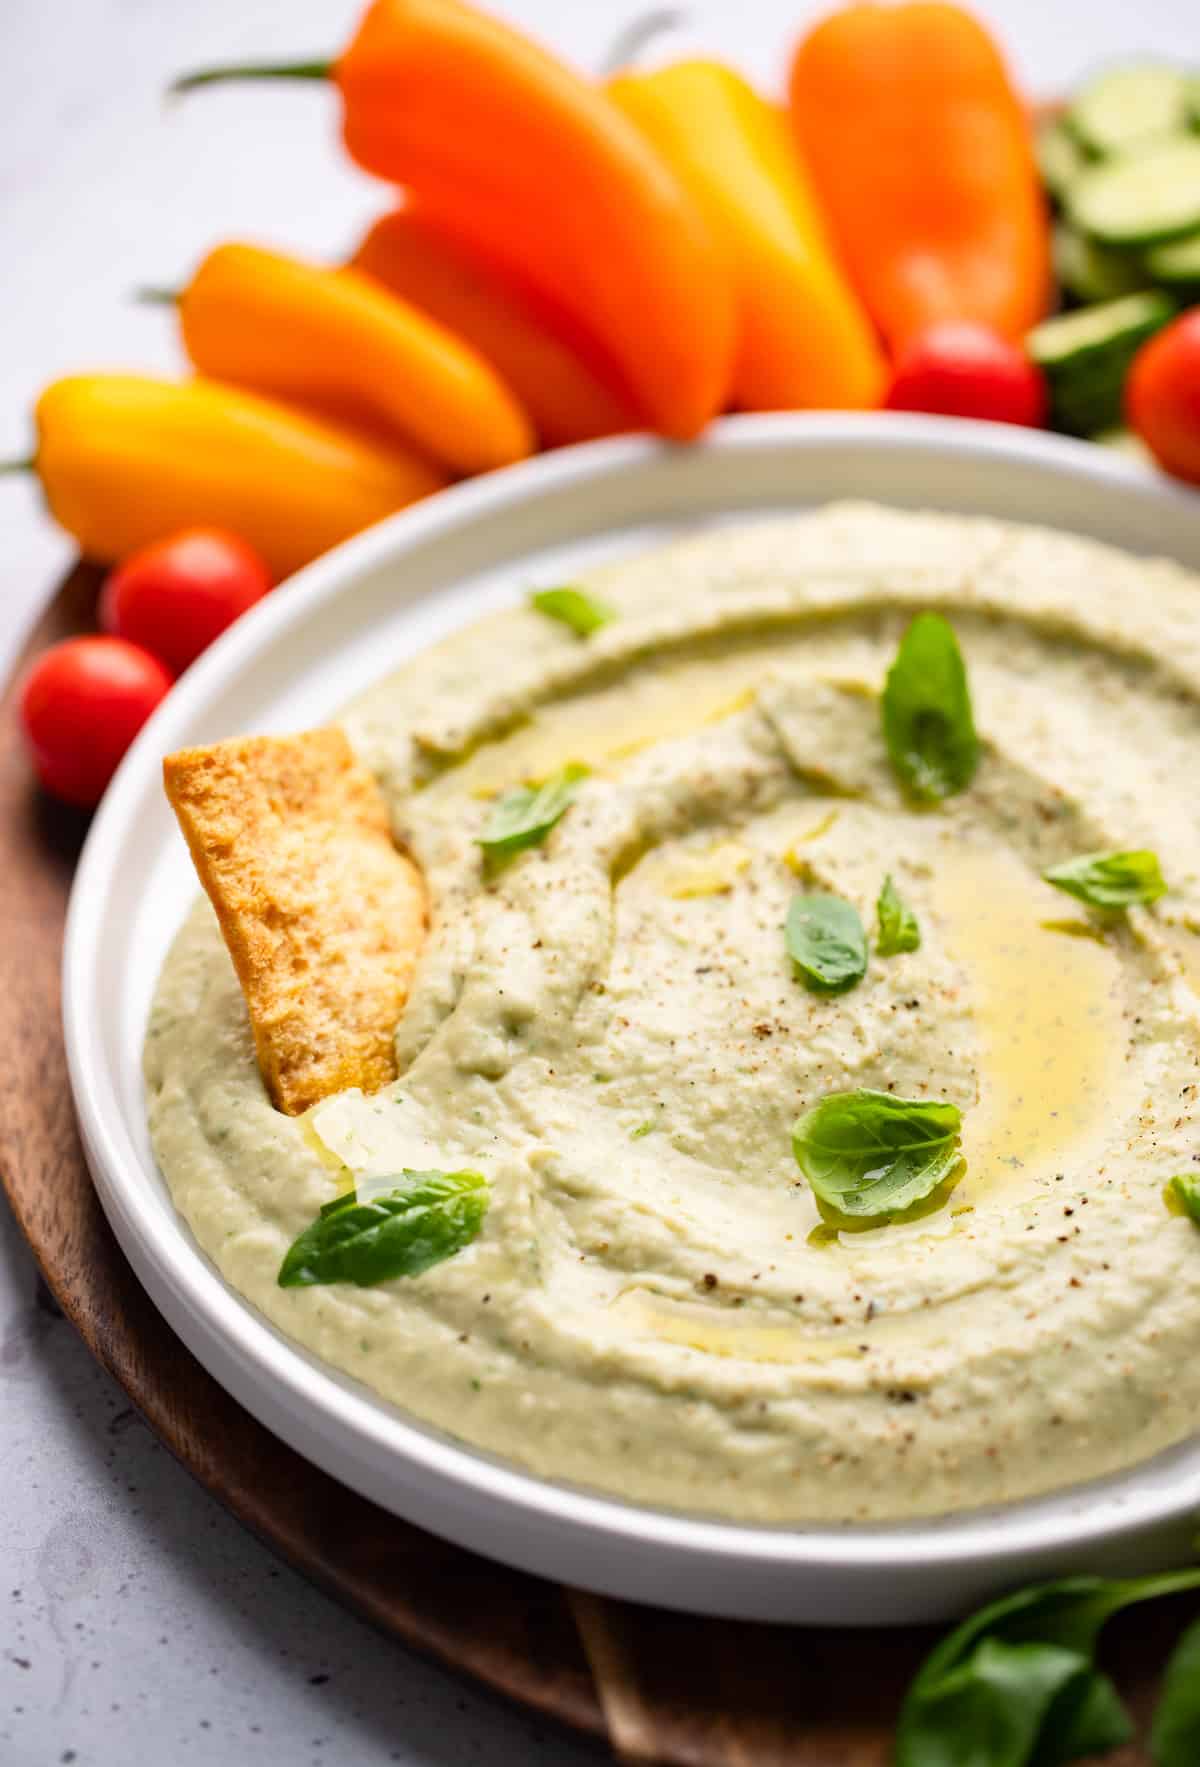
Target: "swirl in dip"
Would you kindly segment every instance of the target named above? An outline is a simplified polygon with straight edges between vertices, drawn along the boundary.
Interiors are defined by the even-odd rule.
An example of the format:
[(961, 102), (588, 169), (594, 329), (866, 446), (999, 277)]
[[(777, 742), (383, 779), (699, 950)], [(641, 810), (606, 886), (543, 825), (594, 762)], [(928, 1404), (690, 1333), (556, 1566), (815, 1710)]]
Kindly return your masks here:
[[(1179, 569), (1052, 532), (980, 520), (842, 505), (796, 518), (704, 532), (582, 582), (616, 617), (586, 639), (525, 606), (487, 618), (412, 661), (349, 708), (343, 725), (386, 793), (397, 838), (424, 868), (434, 921), (395, 1041), (400, 1080), (371, 1096), (345, 1091), (290, 1119), (267, 1101), (236, 979), (207, 902), (183, 926), (158, 984), (145, 1053), (152, 1141), (178, 1207), (223, 1275), (282, 1331), (410, 1413), (533, 1471), (656, 1504), (762, 1522), (895, 1519), (1014, 1499), (1127, 1466), (1188, 1435), (1200, 1414), (1200, 1237), (1162, 1198), (1169, 1177), (1196, 1169), (1200, 942), (1200, 582)], [(959, 1106), (965, 1172), (937, 1206), (855, 1232), (828, 1227), (791, 1152), (792, 1123), (827, 1095), (860, 1087)], [(352, 1184), (369, 1198), (405, 1167), (478, 1170), (492, 1197), (481, 1233), (461, 1252), (414, 1278), (281, 1289), (280, 1258), (324, 1203)], [(879, 692), (909, 619), (923, 608), (945, 613), (964, 653), (982, 752), (971, 786), (933, 809), (916, 809), (897, 784), (881, 732)], [(781, 929), (799, 887), (854, 903), (869, 931), (885, 873), (919, 919), (920, 949), (871, 959), (859, 985), (837, 995), (811, 992), (796, 975)], [(1171, 888), (1155, 906), (1097, 916), (1042, 881), (1042, 870), (1080, 852), (1154, 848)], [(576, 761), (591, 771), (542, 843), (493, 868), (477, 844), (496, 794)]]

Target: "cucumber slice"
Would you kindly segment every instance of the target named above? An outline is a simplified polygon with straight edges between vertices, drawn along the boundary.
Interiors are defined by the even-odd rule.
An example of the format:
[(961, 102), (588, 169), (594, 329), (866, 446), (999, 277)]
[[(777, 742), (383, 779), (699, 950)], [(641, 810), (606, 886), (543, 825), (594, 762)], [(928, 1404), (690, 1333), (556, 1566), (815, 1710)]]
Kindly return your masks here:
[(1120, 247), (1149, 246), (1200, 230), (1200, 137), (1176, 136), (1120, 158), (1091, 167), (1078, 178), (1069, 193), (1066, 206), (1068, 217), (1076, 227), (1102, 243)]
[(1200, 287), (1200, 230), (1177, 240), (1152, 247), (1144, 256), (1145, 269), (1152, 280), (1173, 287)]
[(1119, 154), (1150, 138), (1188, 128), (1188, 75), (1179, 69), (1162, 63), (1143, 63), (1114, 68), (1098, 74), (1083, 87), (1068, 111), (1069, 125), (1086, 150), (1099, 157)]
[(1027, 335), (1027, 348), (1031, 358), (1048, 371), (1064, 365), (1088, 363), (1129, 343), (1135, 348), (1173, 315), (1175, 307), (1169, 296), (1157, 291), (1145, 291), (1082, 310), (1044, 320)]
[(1052, 198), (1061, 204), (1088, 163), (1078, 142), (1060, 117), (1039, 125), (1035, 139), (1035, 153), (1042, 181)]
[(1067, 387), (1051, 395), (1051, 427), (1062, 433), (1089, 439), (1121, 422), (1123, 418), (1125, 374), (1115, 374), (1093, 381), (1082, 387)]
[(1062, 288), (1077, 300), (1086, 303), (1107, 301), (1149, 286), (1154, 279), (1133, 256), (1102, 247), (1066, 223), (1060, 223), (1054, 228), (1053, 255), (1056, 277)]
[(1025, 340), (1029, 355), (1043, 370), (1047, 378), (1053, 427), (1086, 436), (1120, 425), (1124, 385), (1130, 363), (1140, 346), (1175, 314), (1175, 303), (1161, 291), (1146, 291), (1048, 319), (1033, 329)]
[(1099, 445), (1107, 447), (1139, 462), (1144, 465), (1152, 464), (1152, 457), (1149, 450), (1137, 435), (1126, 427), (1118, 427), (1095, 434), (1090, 439)]

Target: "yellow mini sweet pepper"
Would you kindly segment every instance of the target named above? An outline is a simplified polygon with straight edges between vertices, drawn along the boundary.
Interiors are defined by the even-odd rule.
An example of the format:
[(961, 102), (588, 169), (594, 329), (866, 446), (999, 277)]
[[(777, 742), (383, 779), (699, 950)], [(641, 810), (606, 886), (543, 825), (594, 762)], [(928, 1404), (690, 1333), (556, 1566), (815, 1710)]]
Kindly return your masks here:
[(457, 474), (470, 474), (510, 464), (529, 455), (536, 445), (531, 421), (512, 391), (479, 352), (431, 316), (354, 269), (316, 266), (249, 245), (229, 243), (212, 250), (177, 299), (182, 333), (189, 356), (200, 374), (302, 405), (345, 422), (409, 442)]
[(445, 477), (415, 452), (378, 447), (358, 436), (241, 390), (201, 380), (178, 384), (130, 375), (92, 375), (64, 378), (46, 388), (36, 405), (37, 447), (32, 461), (54, 517), (75, 537), (85, 555), (102, 563), (115, 560), (182, 528), (200, 524), (224, 527), (244, 537), (279, 579), (366, 526), (444, 485)]
[(885, 380), (884, 357), (865, 311), (839, 266), (822, 215), (784, 117), (738, 74), (711, 60), (690, 60), (646, 73), (621, 73), (608, 82), (608, 95), (654, 145), (696, 201), (725, 254), (734, 287), (738, 340), (732, 384), (733, 404), (745, 410), (872, 407), (881, 401)]

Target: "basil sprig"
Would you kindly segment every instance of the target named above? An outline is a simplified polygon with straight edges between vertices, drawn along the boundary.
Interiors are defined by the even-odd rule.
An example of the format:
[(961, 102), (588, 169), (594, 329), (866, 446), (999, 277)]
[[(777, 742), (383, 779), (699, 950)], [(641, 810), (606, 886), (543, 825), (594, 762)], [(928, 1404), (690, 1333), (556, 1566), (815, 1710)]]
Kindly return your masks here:
[(613, 610), (575, 586), (563, 586), (546, 589), (532, 593), (529, 599), (531, 607), (544, 615), (565, 625), (581, 637), (587, 637), (616, 619)]
[(821, 1207), (856, 1220), (885, 1220), (922, 1202), (957, 1171), (960, 1164), (961, 1111), (950, 1102), (904, 1099), (888, 1093), (862, 1089), (830, 1094), (795, 1122), (792, 1138), (794, 1156)]
[(1182, 1636), (1167, 1665), (1159, 1704), (1153, 1720), (1150, 1742), (1151, 1757), (1156, 1767), (1193, 1767), (1200, 1758), (1200, 1624), (1194, 1624)]
[[(1133, 1728), (1111, 1680), (1094, 1666), (1099, 1632), (1112, 1615), (1134, 1603), (1200, 1587), (1200, 1568), (1125, 1581), (1080, 1576), (1038, 1585), (990, 1604), (952, 1631), (925, 1660), (904, 1701), (896, 1733), (894, 1767), (954, 1767), (969, 1760), (974, 1767), (1050, 1767), (1119, 1747), (1133, 1736)], [(1189, 1632), (1171, 1662), (1151, 1744), (1156, 1767), (1188, 1767), (1200, 1757), (1200, 1682), (1195, 1661), (1200, 1642)]]
[(920, 802), (935, 803), (966, 788), (977, 769), (979, 750), (964, 662), (952, 627), (940, 614), (923, 612), (911, 622), (900, 644), (895, 660), (888, 673), (882, 700), (883, 734), (892, 765), (905, 789)]
[(867, 965), (867, 939), (859, 914), (850, 903), (835, 895), (823, 893), (799, 893), (791, 899), (785, 923), (785, 943), (798, 973), (810, 991), (826, 993), (840, 993), (854, 986), (865, 973)]
[(341, 1282), (369, 1286), (398, 1277), (413, 1277), (457, 1253), (478, 1235), (489, 1201), (486, 1180), (477, 1172), (405, 1171), (393, 1190), (360, 1202), (353, 1192), (325, 1204), (316, 1219), (295, 1240), (282, 1261), (277, 1280), (282, 1288)]
[(490, 860), (503, 859), (541, 842), (570, 806), (576, 795), (580, 783), (588, 774), (587, 766), (571, 763), (538, 786), (521, 785), (506, 791), (493, 804), (479, 843)]
[(1045, 881), (1090, 906), (1110, 910), (1121, 910), (1133, 905), (1152, 903), (1165, 894), (1167, 889), (1156, 853), (1148, 850), (1093, 852), (1066, 861), (1043, 871)]
[(880, 956), (889, 956), (916, 951), (922, 942), (917, 916), (895, 887), (892, 877), (889, 873), (884, 879), (876, 904), (877, 924), (876, 948)]

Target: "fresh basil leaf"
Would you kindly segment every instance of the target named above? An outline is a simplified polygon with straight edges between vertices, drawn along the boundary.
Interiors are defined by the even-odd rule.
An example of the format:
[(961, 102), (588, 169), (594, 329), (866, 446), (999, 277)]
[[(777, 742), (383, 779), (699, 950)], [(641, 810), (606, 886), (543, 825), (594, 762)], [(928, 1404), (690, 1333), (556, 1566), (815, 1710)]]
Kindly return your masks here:
[(576, 795), (579, 784), (589, 773), (586, 767), (573, 762), (538, 786), (519, 786), (506, 791), (492, 806), (489, 817), (479, 841), (489, 859), (502, 859), (541, 842), (570, 806)]
[(1026, 1587), (983, 1607), (950, 1632), (929, 1655), (914, 1682), (914, 1689), (945, 1672), (966, 1656), (984, 1634), (994, 1633), (1013, 1642), (1051, 1642), (1087, 1652), (1093, 1650), (1103, 1624), (1118, 1611), (1137, 1602), (1200, 1588), (1200, 1567), (1133, 1579), (1107, 1579), (1091, 1576), (1075, 1576)]
[(402, 1276), (413, 1277), (462, 1250), (480, 1231), (489, 1201), (486, 1180), (476, 1172), (406, 1171), (394, 1189), (361, 1202), (352, 1192), (325, 1205), (315, 1220), (297, 1237), (282, 1261), (277, 1280), (280, 1287), (294, 1287), (345, 1281), (364, 1287)]
[(1050, 1644), (1011, 1644), (994, 1637), (984, 1637), (970, 1657), (944, 1676), (918, 1703), (907, 1701), (897, 1733), (895, 1767), (1026, 1767), (1032, 1760), (1043, 1725), (1056, 1699), (1089, 1674), (1088, 1660), (1082, 1653)]
[[(1111, 1682), (1094, 1668), (1094, 1655), (1101, 1628), (1114, 1613), (1134, 1603), (1200, 1587), (1200, 1568), (1129, 1580), (1076, 1577), (1033, 1586), (984, 1607), (952, 1631), (931, 1652), (912, 1683), (898, 1721), (895, 1767), (950, 1767), (1051, 1767), (1117, 1746), (1131, 1735), (1131, 1726)], [(963, 1691), (982, 1673), (988, 1701), (996, 1698), (1006, 1679), (997, 1671), (998, 1659), (984, 1648), (993, 1643), (1014, 1647), (1048, 1648), (1077, 1657), (1084, 1668), (1076, 1677), (1066, 1677), (1043, 1710), (1033, 1741), (1023, 1756), (989, 1752), (989, 1732), (955, 1728), (970, 1696)], [(1017, 1734), (1016, 1726), (1044, 1691), (1051, 1674), (1046, 1663), (1027, 1659), (1034, 1685), (1028, 1695), (1018, 1684), (1010, 1686), (1016, 1714), (996, 1719), (996, 1735)]]
[(613, 621), (616, 617), (612, 609), (576, 587), (562, 586), (538, 591), (530, 595), (530, 605), (537, 611), (567, 626), (579, 636), (586, 637)]
[(1151, 1758), (1156, 1767), (1194, 1767), (1200, 1760), (1200, 1623), (1196, 1623), (1185, 1632), (1168, 1662), (1159, 1703), (1153, 1719), (1150, 1741)]
[(1187, 1173), (1174, 1176), (1166, 1183), (1168, 1205), (1177, 1213), (1186, 1215), (1200, 1227), (1200, 1174)]
[(820, 1203), (846, 1216), (864, 1219), (888, 1218), (922, 1201), (949, 1177), (960, 1164), (961, 1112), (951, 1102), (908, 1100), (870, 1089), (830, 1094), (795, 1123), (792, 1136), (794, 1157)]
[(1149, 904), (1159, 899), (1167, 890), (1156, 854), (1147, 850), (1092, 853), (1065, 861), (1044, 871), (1042, 877), (1057, 888), (1093, 907), (1116, 910), (1139, 904)]
[(804, 984), (815, 992), (844, 992), (862, 979), (867, 967), (867, 938), (859, 914), (851, 904), (836, 895), (820, 893), (802, 894), (793, 897), (786, 916), (785, 935), (787, 949)]
[(892, 765), (904, 787), (920, 802), (934, 803), (961, 791), (970, 783), (978, 764), (979, 748), (963, 659), (952, 627), (940, 614), (924, 612), (911, 621), (887, 676), (882, 702), (883, 733)]
[(878, 927), (876, 949), (881, 956), (889, 956), (915, 951), (920, 947), (921, 935), (916, 915), (897, 890), (889, 873), (884, 880), (876, 905)]
[(1136, 1731), (1112, 1681), (1094, 1666), (1064, 1687), (1053, 1702), (1043, 1724), (1034, 1758), (1035, 1767), (1058, 1767), (1081, 1758), (1105, 1753), (1130, 1740)]

